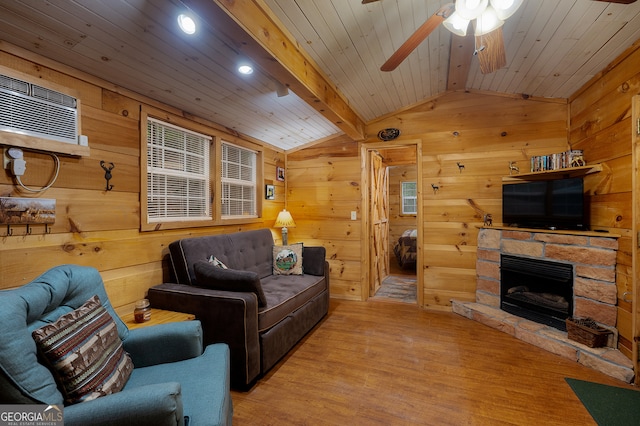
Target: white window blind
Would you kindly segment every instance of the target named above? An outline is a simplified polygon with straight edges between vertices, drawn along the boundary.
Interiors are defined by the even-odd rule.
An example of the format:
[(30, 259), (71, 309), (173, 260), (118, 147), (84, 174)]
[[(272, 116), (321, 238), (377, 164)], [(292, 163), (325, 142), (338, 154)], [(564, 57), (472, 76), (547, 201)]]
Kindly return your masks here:
[(211, 137), (169, 124), (152, 118), (148, 118), (147, 129), (147, 213), (149, 222), (178, 221), (191, 221), (212, 219), (210, 206), (209, 169), (209, 150)]
[(256, 206), (256, 152), (223, 142), (222, 147), (222, 199), (221, 214), (223, 218), (229, 218), (253, 216), (257, 217)]
[(401, 194), (402, 214), (417, 214), (417, 187), (416, 182), (401, 182)]

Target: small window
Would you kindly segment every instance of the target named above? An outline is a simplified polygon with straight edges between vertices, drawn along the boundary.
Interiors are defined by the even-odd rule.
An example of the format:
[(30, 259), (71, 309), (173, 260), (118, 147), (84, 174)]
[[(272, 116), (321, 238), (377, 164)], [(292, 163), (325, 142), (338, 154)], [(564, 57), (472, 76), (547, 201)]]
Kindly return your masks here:
[(149, 117), (147, 123), (147, 210), (148, 222), (189, 221), (211, 220), (209, 172), (209, 152), (211, 137), (169, 124)]
[(221, 148), (222, 148), (222, 172), (221, 181), (222, 185), (221, 214), (221, 219), (227, 219), (253, 217), (257, 217), (256, 203), (257, 193), (257, 189), (256, 176), (257, 156), (256, 152), (248, 149), (239, 147), (223, 141)]
[(417, 187), (416, 182), (401, 182), (401, 196), (402, 214), (417, 214)]

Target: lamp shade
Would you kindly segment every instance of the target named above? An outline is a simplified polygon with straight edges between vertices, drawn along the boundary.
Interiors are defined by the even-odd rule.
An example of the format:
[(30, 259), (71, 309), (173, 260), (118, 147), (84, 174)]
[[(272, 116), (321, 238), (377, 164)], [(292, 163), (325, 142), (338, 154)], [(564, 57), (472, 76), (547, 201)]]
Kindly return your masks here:
[(504, 24), (503, 20), (499, 19), (494, 9), (490, 6), (489, 5), (476, 21), (475, 35), (480, 36), (486, 34), (499, 28)]
[(470, 20), (462, 18), (457, 12), (453, 12), (443, 23), (443, 26), (453, 33), (460, 36), (466, 36), (467, 31), (470, 21)]
[(290, 213), (285, 209), (283, 209), (278, 215), (274, 225), (274, 227), (279, 228), (289, 228), (294, 227), (296, 226), (294, 221)]
[(514, 14), (517, 10), (522, 4), (524, 0), (490, 0), (491, 6), (494, 8), (499, 19), (505, 20)]
[(470, 20), (478, 18), (483, 12), (486, 8), (489, 0), (457, 0), (455, 3), (455, 10), (462, 18)]

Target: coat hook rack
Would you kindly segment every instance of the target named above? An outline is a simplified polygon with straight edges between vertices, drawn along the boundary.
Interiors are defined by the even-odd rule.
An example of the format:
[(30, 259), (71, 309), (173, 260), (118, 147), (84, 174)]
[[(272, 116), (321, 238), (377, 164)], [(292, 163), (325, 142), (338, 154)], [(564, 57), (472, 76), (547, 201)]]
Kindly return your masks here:
[(105, 172), (106, 187), (106, 191), (110, 191), (113, 189), (113, 185), (110, 185), (109, 183), (110, 179), (111, 181), (112, 175), (111, 171), (115, 166), (113, 162), (106, 163), (105, 161), (100, 161), (100, 165)]
[(465, 170), (465, 168), (464, 164), (462, 164), (459, 162), (457, 162), (457, 165), (459, 169), (460, 174), (464, 168)]
[[(17, 226), (25, 226), (25, 233), (22, 235), (32, 235), (33, 227), (29, 224), (7, 224), (7, 232), (5, 236), (13, 236), (14, 234), (14, 227)], [(51, 234), (51, 228), (48, 223), (44, 223), (44, 234)]]
[(440, 189), (438, 185), (432, 183), (431, 185), (433, 189), (434, 193), (435, 195), (439, 189)]

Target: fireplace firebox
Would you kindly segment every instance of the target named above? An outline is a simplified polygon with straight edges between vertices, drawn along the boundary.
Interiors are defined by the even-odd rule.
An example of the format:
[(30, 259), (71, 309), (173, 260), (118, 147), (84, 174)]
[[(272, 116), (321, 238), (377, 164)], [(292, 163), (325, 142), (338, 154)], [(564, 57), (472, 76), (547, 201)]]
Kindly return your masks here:
[(573, 266), (569, 264), (502, 254), (500, 269), (501, 278), (500, 283), (500, 306), (502, 310), (521, 317), (565, 331), (566, 327), (565, 320), (573, 314)]

